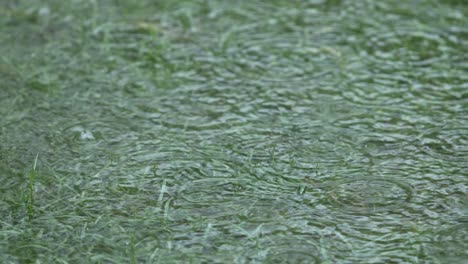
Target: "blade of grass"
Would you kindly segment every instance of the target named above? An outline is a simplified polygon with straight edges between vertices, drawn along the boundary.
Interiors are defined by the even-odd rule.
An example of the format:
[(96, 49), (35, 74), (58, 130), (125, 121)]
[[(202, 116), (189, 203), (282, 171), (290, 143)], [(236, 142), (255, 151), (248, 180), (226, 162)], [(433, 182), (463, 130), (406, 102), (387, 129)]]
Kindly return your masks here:
[(35, 160), (32, 169), (29, 173), (29, 192), (27, 204), (27, 212), (29, 220), (32, 220), (34, 217), (34, 183), (36, 175), (36, 170), (38, 158), (38, 153), (35, 158)]
[(164, 179), (162, 184), (161, 188), (157, 202), (158, 205), (161, 205), (161, 203), (164, 197), (164, 193), (166, 192), (166, 179)]
[(132, 234), (130, 242), (130, 263), (132, 264), (136, 264), (137, 262), (136, 254), (135, 249), (135, 238)]

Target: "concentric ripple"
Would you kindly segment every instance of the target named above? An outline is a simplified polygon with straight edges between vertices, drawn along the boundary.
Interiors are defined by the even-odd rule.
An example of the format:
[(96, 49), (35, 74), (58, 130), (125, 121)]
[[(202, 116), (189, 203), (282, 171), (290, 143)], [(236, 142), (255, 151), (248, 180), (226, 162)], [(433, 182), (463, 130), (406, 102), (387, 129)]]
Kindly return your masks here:
[(455, 225), (445, 229), (440, 230), (432, 239), (430, 243), (427, 244), (428, 247), (424, 249), (433, 255), (433, 259), (438, 261), (454, 263), (462, 262), (467, 259), (468, 255), (468, 251), (466, 248), (466, 244), (468, 241), (468, 226), (466, 222), (461, 224)]
[[(445, 44), (444, 40), (436, 34), (425, 32), (408, 32), (399, 30), (401, 32), (393, 33), (381, 34), (371, 37), (369, 43), (369, 47), (377, 60), (386, 60), (391, 59), (399, 61), (400, 60), (410, 61), (418, 65), (424, 65), (432, 63), (443, 58), (444, 54), (442, 46), (446, 45)], [(403, 45), (406, 49), (400, 49)]]
[(239, 218), (239, 214), (247, 214), (254, 206), (257, 199), (251, 190), (247, 179), (235, 178), (226, 178), (219, 177), (215, 178), (205, 178), (188, 182), (178, 188), (176, 197), (177, 203), (172, 214), (175, 220), (185, 222), (188, 215), (195, 218), (199, 217), (203, 218), (208, 217), (211, 219), (227, 219), (231, 221), (234, 219)]
[(460, 164), (468, 164), (468, 149), (467, 145), (468, 143), (467, 128), (463, 127), (458, 128), (430, 130), (424, 134), (423, 142), (422, 151), (428, 155), (437, 159), (441, 160), (457, 162)]
[(102, 120), (87, 120), (65, 125), (59, 134), (59, 135), (54, 136), (53, 141), (60, 143), (60, 142), (71, 145), (81, 144), (85, 144), (93, 142), (96, 144), (103, 142), (110, 144), (116, 144), (128, 138), (129, 134), (129, 127), (124, 123), (114, 121)]
[(317, 263), (321, 263), (316, 245), (312, 243), (315, 239), (310, 238), (309, 240), (283, 239), (268, 245), (268, 252), (264, 263)]
[(347, 179), (329, 183), (323, 185), (330, 189), (327, 192), (328, 201), (341, 210), (357, 213), (374, 213), (397, 210), (399, 208), (410, 201), (412, 197), (412, 192), (411, 187), (395, 179), (371, 177), (358, 177), (360, 178)]
[(247, 179), (225, 178), (205, 178), (203, 179), (195, 180), (182, 186), (179, 190), (179, 194), (182, 199), (187, 201), (193, 205), (212, 205), (222, 203), (228, 203), (239, 199), (238, 193), (239, 194), (245, 191), (246, 187)]

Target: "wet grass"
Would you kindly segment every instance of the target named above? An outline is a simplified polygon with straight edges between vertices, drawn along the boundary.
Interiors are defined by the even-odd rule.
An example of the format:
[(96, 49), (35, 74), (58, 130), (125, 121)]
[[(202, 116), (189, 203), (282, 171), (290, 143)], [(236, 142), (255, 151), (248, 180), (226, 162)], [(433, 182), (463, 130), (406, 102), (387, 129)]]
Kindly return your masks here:
[(36, 170), (38, 155), (36, 155), (36, 157), (34, 161), (34, 165), (33, 165), (31, 170), (29, 173), (29, 191), (25, 201), (27, 209), (27, 214), (30, 221), (34, 218), (34, 184), (36, 176)]
[(0, 263), (423, 263), (461, 263), (467, 258), (466, 243), (467, 97), (466, 57), (468, 38), (468, 8), (462, 1), (298, 1), (124, 0), (24, 1), (0, 0), (0, 219)]

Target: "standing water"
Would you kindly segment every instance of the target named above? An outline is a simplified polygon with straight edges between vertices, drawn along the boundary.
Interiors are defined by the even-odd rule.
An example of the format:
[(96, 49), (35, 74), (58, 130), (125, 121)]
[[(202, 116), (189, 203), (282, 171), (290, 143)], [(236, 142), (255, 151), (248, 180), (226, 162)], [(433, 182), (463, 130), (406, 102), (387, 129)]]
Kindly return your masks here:
[(205, 0), (180, 1), (72, 0), (19, 1), (2, 0), (0, 10), (0, 263), (341, 263), (461, 263), (468, 258), (468, 198), (468, 6), (466, 1), (332, 0), (217, 1)]

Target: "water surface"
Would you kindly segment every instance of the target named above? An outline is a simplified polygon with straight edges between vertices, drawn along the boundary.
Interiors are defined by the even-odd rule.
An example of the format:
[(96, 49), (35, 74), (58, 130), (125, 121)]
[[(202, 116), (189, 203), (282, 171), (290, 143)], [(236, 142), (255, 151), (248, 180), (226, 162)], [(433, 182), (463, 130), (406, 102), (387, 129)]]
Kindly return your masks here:
[[(6, 1), (0, 4), (0, 250), (1, 262), (41, 262), (152, 263), (199, 262), (228, 263), (460, 263), (467, 258), (468, 92), (468, 7), (464, 1), (336, 1), (328, 0), (290, 1), (83, 1)], [(28, 212), (28, 174), (38, 154), (34, 190), (34, 213)]]

